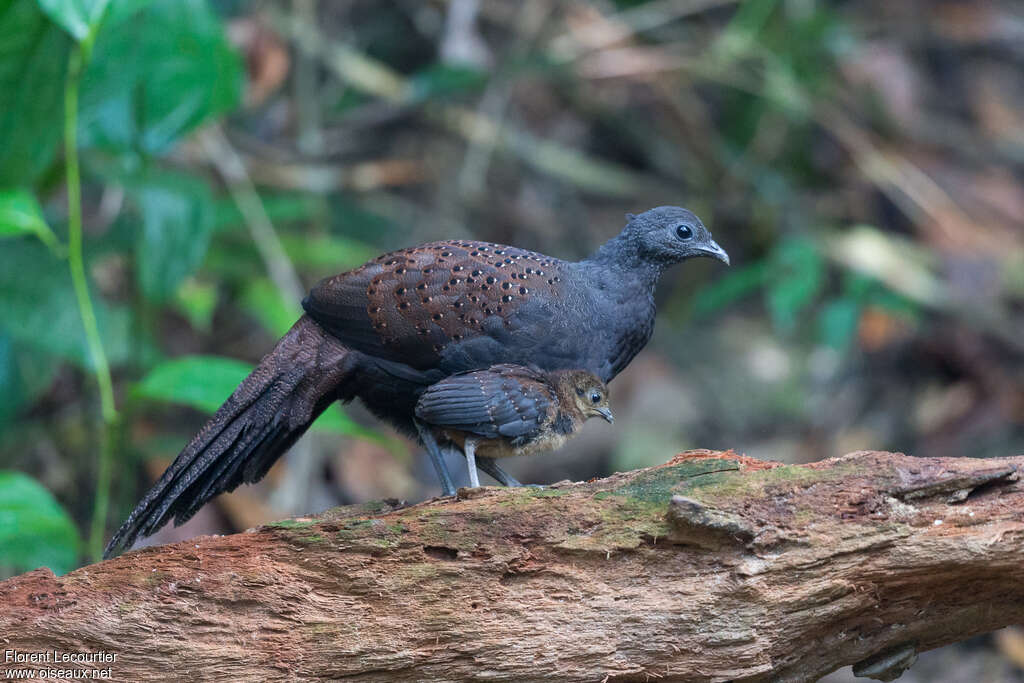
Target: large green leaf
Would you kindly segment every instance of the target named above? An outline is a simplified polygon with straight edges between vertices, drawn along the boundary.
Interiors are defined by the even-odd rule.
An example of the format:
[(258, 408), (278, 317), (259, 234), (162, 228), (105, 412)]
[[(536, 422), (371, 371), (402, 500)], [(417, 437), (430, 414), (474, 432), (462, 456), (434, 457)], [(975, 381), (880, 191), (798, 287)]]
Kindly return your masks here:
[(160, 154), (198, 125), (235, 107), (240, 100), (242, 73), (240, 60), (226, 39), (221, 22), (206, 0), (157, 0), (129, 20), (117, 25), (104, 24), (97, 39), (96, 49), (83, 80), (80, 123), (82, 145), (104, 147), (119, 151), (135, 150), (150, 154)]
[(0, 186), (26, 185), (32, 182), (52, 161), (62, 134), (63, 86), (71, 39), (45, 16), (34, 0), (0, 0), (0, 118)]
[(59, 574), (69, 571), (77, 564), (80, 541), (78, 533), (69, 516), (46, 489), (31, 477), (18, 472), (0, 470), (0, 565), (5, 569), (21, 572), (45, 566)]
[(124, 20), (150, 2), (150, 0), (37, 0), (41, 8), (56, 22), (71, 34), (76, 40), (81, 41), (102, 22), (108, 25)]
[(99, 24), (109, 4), (109, 0), (38, 0), (39, 5), (51, 18), (71, 34), (76, 40), (81, 41), (85, 39), (93, 28)]
[[(39, 242), (20, 239), (7, 241), (0, 251), (0, 298), (3, 302), (0, 312), (0, 328), (20, 343), (31, 348), (68, 359), (83, 367), (92, 367), (92, 359), (85, 346), (84, 332), (66, 261), (57, 258)], [(116, 364), (125, 360), (130, 353), (129, 309), (106, 304), (93, 288), (92, 296), (101, 335), (110, 363)]]
[(31, 192), (19, 189), (9, 190), (0, 189), (0, 238), (25, 235), (34, 235), (52, 248), (57, 248), (57, 239), (44, 219), (40, 205)]
[(251, 365), (234, 359), (210, 356), (188, 356), (166, 361), (154, 367), (136, 387), (137, 394), (146, 398), (191, 406), (206, 412), (214, 412), (252, 370)]
[(803, 239), (791, 239), (780, 244), (773, 253), (771, 270), (766, 279), (766, 299), (776, 328), (784, 332), (790, 331), (795, 327), (799, 315), (816, 297), (824, 285), (825, 268), (822, 256), (813, 242)]
[[(223, 403), (252, 370), (252, 366), (234, 359), (211, 356), (188, 356), (166, 361), (153, 368), (146, 377), (137, 384), (135, 391), (138, 396), (155, 400), (187, 405), (212, 414)], [(332, 407), (323, 413), (311, 427), (317, 430), (381, 441), (381, 436), (353, 422), (340, 408)]]
[(208, 186), (202, 181), (178, 175), (164, 174), (142, 180), (140, 185), (132, 190), (142, 214), (142, 226), (136, 246), (137, 275), (142, 293), (152, 301), (164, 301), (175, 293), (183, 279), (198, 268), (206, 252), (212, 231), (212, 199)]

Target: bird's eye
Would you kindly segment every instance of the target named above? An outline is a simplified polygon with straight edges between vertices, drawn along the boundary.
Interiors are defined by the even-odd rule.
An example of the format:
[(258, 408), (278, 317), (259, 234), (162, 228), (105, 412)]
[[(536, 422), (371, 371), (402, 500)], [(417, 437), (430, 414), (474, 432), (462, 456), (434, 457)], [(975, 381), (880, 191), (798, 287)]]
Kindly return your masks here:
[(693, 230), (691, 227), (685, 224), (682, 224), (676, 227), (676, 233), (680, 240), (688, 240), (692, 239), (694, 235)]
[(601, 394), (597, 392), (593, 392), (590, 396), (590, 400), (594, 405), (598, 404), (601, 400)]
[(584, 392), (584, 390), (580, 388), (576, 388), (575, 390), (577, 395), (581, 397), (583, 396)]

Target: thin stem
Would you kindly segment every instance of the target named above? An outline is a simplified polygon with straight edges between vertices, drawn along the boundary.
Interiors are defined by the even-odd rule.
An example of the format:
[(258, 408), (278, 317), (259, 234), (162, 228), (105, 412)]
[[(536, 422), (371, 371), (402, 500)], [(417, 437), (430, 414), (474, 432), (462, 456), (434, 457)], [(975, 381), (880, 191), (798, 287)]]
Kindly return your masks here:
[(305, 292), (294, 266), (276, 232), (242, 158), (230, 143), (219, 126), (211, 126), (200, 134), (199, 139), (207, 156), (225, 181), (227, 188), (250, 230), (250, 234), (266, 266), (271, 279), (289, 308), (297, 316), (302, 312), (298, 304)]
[(90, 297), (84, 264), (82, 241), (81, 184), (77, 144), (78, 100), (80, 79), (91, 50), (92, 40), (88, 39), (73, 48), (70, 56), (64, 95), (64, 133), (69, 234), (68, 251), (69, 268), (100, 394), (103, 425), (103, 433), (96, 476), (96, 488), (89, 540), (89, 550), (93, 560), (101, 560), (106, 521), (109, 505), (111, 472), (114, 446), (114, 433), (118, 420), (109, 365), (102, 343), (95, 313)]

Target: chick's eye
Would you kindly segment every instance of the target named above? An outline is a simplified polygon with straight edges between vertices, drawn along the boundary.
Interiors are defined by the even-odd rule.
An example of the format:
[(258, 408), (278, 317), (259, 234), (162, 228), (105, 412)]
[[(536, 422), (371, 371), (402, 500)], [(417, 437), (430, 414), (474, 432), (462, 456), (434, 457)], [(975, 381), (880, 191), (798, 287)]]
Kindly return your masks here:
[(601, 394), (596, 392), (590, 394), (590, 400), (593, 404), (597, 404), (600, 402), (601, 398)]
[(690, 226), (683, 224), (676, 227), (676, 233), (680, 240), (689, 240), (693, 238), (693, 230)]

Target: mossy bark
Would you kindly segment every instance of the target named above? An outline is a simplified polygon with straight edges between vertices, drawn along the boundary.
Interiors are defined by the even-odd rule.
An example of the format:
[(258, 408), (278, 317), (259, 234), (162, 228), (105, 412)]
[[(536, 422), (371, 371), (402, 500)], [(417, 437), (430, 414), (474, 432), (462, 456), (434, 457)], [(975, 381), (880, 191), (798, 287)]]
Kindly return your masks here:
[(140, 550), (57, 578), (43, 569), (0, 583), (0, 635), (7, 650), (114, 651), (113, 677), (120, 680), (461, 680), (812, 680), (847, 663), (863, 674), (890, 680), (911, 663), (918, 652), (1024, 620), (1024, 456), (995, 460), (914, 458), (900, 454), (865, 452), (803, 466), (779, 466), (724, 452), (696, 451), (678, 456), (663, 466), (547, 489), (463, 489), (457, 499), (439, 499), (409, 507), (384, 503), (335, 509), (316, 518), (289, 520), (244, 533)]

